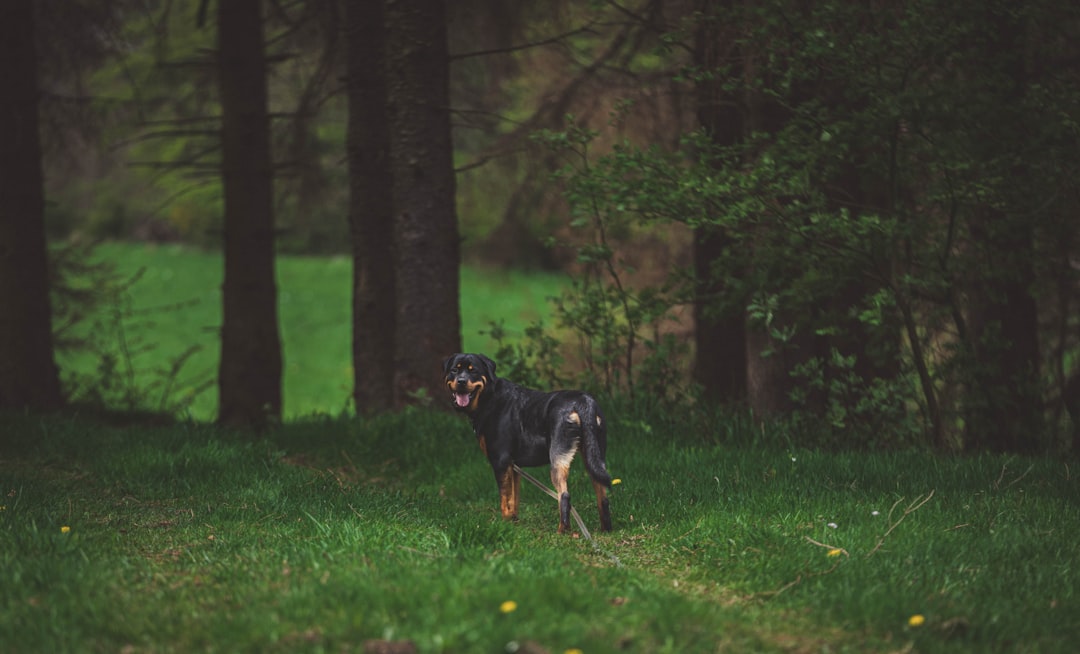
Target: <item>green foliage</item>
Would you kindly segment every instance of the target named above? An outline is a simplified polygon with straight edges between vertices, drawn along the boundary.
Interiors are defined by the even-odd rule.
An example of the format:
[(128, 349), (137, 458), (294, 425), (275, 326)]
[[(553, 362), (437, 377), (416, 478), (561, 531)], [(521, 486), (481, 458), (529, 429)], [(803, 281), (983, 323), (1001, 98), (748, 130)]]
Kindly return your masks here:
[(511, 340), (505, 328), (505, 321), (491, 322), (490, 329), (482, 333), (486, 335), (495, 343), (494, 358), (498, 366), (497, 374), (531, 388), (562, 388), (567, 382), (561, 377), (564, 360), (559, 350), (560, 342), (546, 330), (542, 321), (535, 322), (524, 328), (523, 337), (516, 341)]
[(821, 447), (831, 450), (857, 445), (871, 450), (902, 449), (922, 442), (922, 419), (910, 405), (917, 396), (911, 379), (901, 375), (890, 378), (877, 377), (867, 380), (856, 368), (856, 355), (844, 355), (833, 348), (828, 359), (816, 357), (794, 367), (790, 375), (798, 382), (790, 394), (797, 407), (813, 406), (815, 396), (823, 398), (821, 411), (813, 413), (798, 411), (791, 416), (793, 428), (803, 434), (799, 442), (805, 447)]
[[(415, 409), (371, 419), (317, 419), (286, 424), (259, 443), (208, 426), (111, 427), (60, 417), (0, 416), (0, 612), (0, 639), (10, 651), (118, 650), (130, 646), (151, 650), (310, 651), (362, 650), (367, 640), (411, 640), (420, 652), (501, 651), (515, 644), (553, 651), (715, 652), (718, 647), (741, 651), (942, 652), (1071, 651), (1080, 633), (1076, 488), (1066, 466), (1049, 459), (990, 456), (939, 459), (921, 452), (823, 454), (784, 446), (795, 435), (733, 415), (677, 412), (619, 400), (606, 407), (611, 429), (608, 466), (620, 481), (611, 492), (615, 531), (587, 541), (554, 534), (557, 507), (536, 489), (523, 484), (520, 521), (501, 521), (496, 486), (465, 420), (448, 413)], [(597, 521), (586, 476), (573, 474), (570, 494), (588, 526)]]
[[(982, 443), (980, 431), (1013, 431), (1012, 450), (1037, 441), (1052, 450), (1063, 446), (1041, 427), (1039, 416), (1063, 382), (1061, 370), (1075, 347), (1076, 316), (1069, 297), (1077, 276), (1066, 262), (1077, 238), (1075, 209), (1077, 150), (1058, 147), (1074, 137), (1080, 89), (1074, 67), (1054, 67), (1063, 55), (1056, 42), (1034, 47), (1026, 38), (1064, 20), (1075, 28), (1076, 10), (1033, 2), (1014, 9), (995, 3), (903, 3), (872, 15), (843, 3), (808, 5), (778, 0), (755, 6), (719, 6), (691, 17), (681, 28), (712, 35), (745, 66), (688, 67), (682, 79), (717, 85), (745, 122), (726, 143), (704, 129), (686, 134), (677, 153), (620, 142), (600, 157), (589, 152), (599, 133), (570, 123), (563, 132), (540, 132), (539, 139), (571, 162), (560, 172), (574, 227), (593, 235), (575, 244), (582, 273), (556, 313), (578, 339), (590, 381), (605, 388), (631, 388), (641, 330), (690, 297), (686, 271), (675, 271), (648, 290), (626, 288), (617, 238), (656, 224), (682, 223), (702, 234), (723, 234), (728, 250), (711, 265), (710, 277), (725, 289), (722, 297), (704, 297), (709, 315), (749, 317), (748, 328), (767, 337), (759, 356), (784, 356), (799, 424), (828, 426), (834, 443), (895, 445), (919, 441), (943, 448)], [(1038, 330), (1044, 359), (1016, 360), (1025, 331), (1052, 316), (1055, 326)], [(1014, 296), (1033, 301), (1025, 324), (1009, 324)], [(740, 25), (739, 29), (714, 35), (709, 25)], [(1046, 364), (1053, 374), (1035, 374)]]
[(552, 300), (558, 327), (567, 330), (578, 342), (577, 354), (582, 368), (579, 384), (610, 394), (626, 390), (632, 397), (638, 392), (661, 398), (673, 398), (686, 388), (675, 357), (686, 350), (662, 330), (673, 318), (673, 309), (681, 300), (678, 283), (633, 288), (628, 278), (636, 272), (618, 256), (617, 239), (625, 239), (635, 228), (634, 215), (622, 201), (626, 170), (636, 170), (639, 160), (631, 156), (629, 147), (616, 148), (613, 153), (594, 162), (588, 147), (598, 133), (575, 125), (573, 117), (567, 117), (568, 128), (560, 132), (545, 130), (534, 137), (553, 151), (571, 161), (555, 175), (565, 184), (565, 195), (570, 205), (575, 239), (562, 245), (573, 248), (579, 273), (572, 280), (570, 288)]

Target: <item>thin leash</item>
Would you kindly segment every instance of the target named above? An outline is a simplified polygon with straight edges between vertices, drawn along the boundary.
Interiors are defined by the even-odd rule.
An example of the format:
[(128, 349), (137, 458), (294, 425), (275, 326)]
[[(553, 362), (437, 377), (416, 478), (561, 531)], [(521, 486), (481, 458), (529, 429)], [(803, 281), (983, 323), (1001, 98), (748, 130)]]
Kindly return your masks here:
[[(581, 533), (590, 543), (596, 552), (608, 558), (618, 567), (623, 567), (621, 561), (614, 555), (604, 550), (595, 542), (576, 509), (571, 504), (570, 512)], [(554, 491), (515, 464), (513, 467), (515, 471), (546, 494), (554, 499), (558, 502), (560, 498)]]

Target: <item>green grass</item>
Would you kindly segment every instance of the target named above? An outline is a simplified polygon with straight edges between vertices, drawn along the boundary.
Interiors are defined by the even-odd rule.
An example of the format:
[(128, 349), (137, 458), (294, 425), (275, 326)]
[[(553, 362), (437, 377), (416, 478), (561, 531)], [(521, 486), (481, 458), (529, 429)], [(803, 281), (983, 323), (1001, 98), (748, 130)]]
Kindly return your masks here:
[[(757, 652), (1071, 652), (1080, 635), (1080, 544), (1080, 495), (1073, 470), (1063, 461), (996, 457), (938, 458), (922, 453), (881, 454), (793, 452), (778, 445), (779, 437), (728, 416), (701, 422), (609, 401), (611, 472), (623, 481), (612, 489), (615, 532), (596, 535), (597, 551), (587, 540), (555, 535), (556, 506), (526, 484), (518, 523), (502, 522), (494, 480), (463, 419), (420, 409), (372, 419), (319, 419), (290, 423), (258, 443), (204, 425), (105, 427), (74, 419), (0, 415), (0, 642), (8, 652), (119, 651), (360, 651), (366, 639), (412, 640), (422, 652), (503, 652), (530, 641), (548, 652)], [(595, 530), (598, 518), (578, 462), (570, 488), (587, 526)], [(927, 621), (915, 628), (907, 620), (918, 613)], [(517, 602), (515, 612), (499, 611), (506, 600)]]
[[(220, 255), (177, 246), (150, 246), (113, 243), (98, 247), (96, 258), (114, 263), (124, 276), (144, 272), (131, 289), (132, 315), (123, 323), (137, 387), (145, 389), (161, 380), (170, 363), (194, 345), (199, 349), (186, 360), (170, 392), (174, 400), (191, 397), (190, 417), (207, 421), (215, 416), (217, 400), (215, 383), (220, 349), (222, 263)], [(352, 386), (351, 337), (351, 262), (345, 257), (278, 257), (279, 320), (283, 347), (284, 372), (283, 377), (284, 414), (287, 419), (318, 414), (337, 415), (347, 408)], [(493, 351), (493, 343), (484, 333), (492, 321), (504, 321), (509, 334), (520, 336), (527, 325), (551, 314), (546, 298), (557, 294), (566, 280), (557, 275), (500, 271), (496, 274), (468, 267), (462, 269), (461, 290), (463, 347), (468, 351)], [(63, 371), (92, 374), (99, 362), (83, 353), (58, 357)], [(148, 393), (155, 403), (160, 394)]]

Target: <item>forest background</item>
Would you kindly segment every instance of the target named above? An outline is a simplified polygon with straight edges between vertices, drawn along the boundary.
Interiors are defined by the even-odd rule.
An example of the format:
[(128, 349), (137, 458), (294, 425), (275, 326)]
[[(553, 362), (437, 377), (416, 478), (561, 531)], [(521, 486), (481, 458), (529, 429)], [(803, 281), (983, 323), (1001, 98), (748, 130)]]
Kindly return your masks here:
[(1056, 2), (677, 2), (415, 2), (40, 2), (5, 4), (1, 61), (11, 89), (2, 126), (0, 299), (11, 309), (0, 322), (0, 406), (54, 408), (82, 392), (53, 365), (53, 347), (87, 347), (63, 331), (122, 289), (104, 273), (88, 286), (84, 245), (106, 239), (180, 242), (225, 253), (220, 422), (256, 426), (280, 416), (280, 353), (273, 280), (273, 253), (348, 254), (354, 260), (354, 403), (362, 413), (386, 404), (378, 376), (394, 371), (391, 407), (440, 396), (437, 362), (460, 346), (458, 265), (566, 271), (573, 282), (552, 304), (554, 324), (534, 326), (495, 353), (506, 375), (539, 385), (579, 384), (600, 392), (683, 406), (722, 403), (795, 424), (794, 432), (835, 445), (1024, 452), (1077, 450), (1080, 384), (1077, 380), (1080, 127), (1080, 9)]

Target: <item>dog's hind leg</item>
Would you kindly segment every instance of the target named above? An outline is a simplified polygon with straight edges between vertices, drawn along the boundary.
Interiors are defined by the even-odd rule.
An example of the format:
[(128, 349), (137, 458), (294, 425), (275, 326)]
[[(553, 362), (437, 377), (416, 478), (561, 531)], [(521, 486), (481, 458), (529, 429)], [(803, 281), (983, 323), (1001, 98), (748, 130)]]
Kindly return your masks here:
[(602, 531), (612, 531), (612, 523), (607, 492), (613, 482), (606, 468), (606, 424), (595, 402), (591, 402), (586, 406), (582, 418), (582, 446), (584, 463), (595, 490)]
[(571, 505), (567, 482), (571, 462), (575, 454), (576, 448), (567, 452), (553, 455), (551, 461), (551, 479), (555, 492), (559, 499), (559, 519), (558, 534), (564, 534), (570, 529), (570, 513)]
[(593, 484), (596, 495), (602, 531), (612, 531), (612, 523), (607, 492), (607, 488), (604, 483), (593, 480)]

